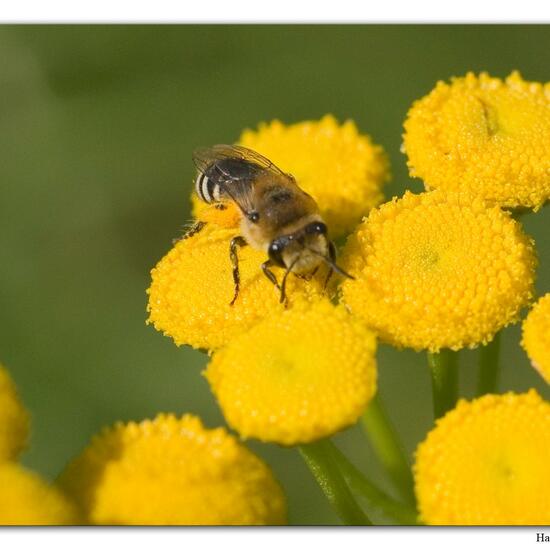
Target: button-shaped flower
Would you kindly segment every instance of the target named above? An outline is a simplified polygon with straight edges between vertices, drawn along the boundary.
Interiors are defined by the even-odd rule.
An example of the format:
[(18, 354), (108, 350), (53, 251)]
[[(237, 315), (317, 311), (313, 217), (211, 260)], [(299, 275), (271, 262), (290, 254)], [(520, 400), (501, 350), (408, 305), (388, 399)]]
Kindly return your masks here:
[(270, 316), (247, 332), (233, 339), (226, 347), (215, 353), (206, 371), (206, 376), (228, 422), (244, 438), (252, 437), (265, 441), (290, 445), (310, 442), (330, 435), (356, 422), (376, 390), (375, 337), (358, 319), (354, 319), (341, 307), (323, 299), (312, 303), (300, 302), (290, 309)]
[(549, 525), (550, 519), (550, 447), (547, 442), (550, 431), (550, 405), (532, 390), (525, 394), (487, 395), (469, 402), (461, 400), (455, 409), (442, 418), (419, 446), (416, 455), (415, 474), (416, 490), (421, 518), (424, 522), (434, 525)]
[(427, 187), (455, 191), (468, 191), (503, 206), (539, 208), (550, 196), (550, 85), (524, 81), (515, 71), (504, 81), (484, 73), (477, 76), (469, 72), (465, 77), (452, 79), (450, 84), (439, 82), (428, 95), (414, 103), (405, 122), (404, 146), (411, 175), (422, 179)]
[(550, 292), (540, 299), (533, 307), (529, 313), (523, 324), (523, 332), (522, 345), (526, 351), (531, 361), (533, 366), (541, 375), (547, 383), (550, 383)]
[(536, 261), (531, 240), (522, 232), (521, 225), (497, 207), (486, 207), (483, 201), (464, 194), (446, 194), (440, 191), (416, 195), (408, 192), (400, 199), (395, 199), (374, 210), (348, 240), (341, 259), (344, 269), (355, 276), (355, 280), (345, 280), (342, 286), (342, 298), (352, 313), (364, 319), (383, 341), (396, 346), (437, 351), (443, 348), (459, 349), (489, 342), (499, 329), (517, 320), (521, 308), (527, 305), (532, 296)]
[[(202, 231), (189, 238), (179, 241), (157, 265), (152, 271), (152, 282), (148, 291), (149, 297), (148, 310), (150, 314), (149, 321), (158, 330), (172, 337), (177, 345), (186, 344), (198, 348), (215, 349), (225, 344), (238, 334), (246, 330), (265, 317), (285, 308), (280, 302), (280, 291), (267, 279), (260, 266), (267, 258), (265, 253), (246, 246), (239, 250), (240, 291), (236, 302), (230, 306), (235, 290), (229, 253), (229, 242), (237, 233), (233, 230), (207, 225)], [(318, 296), (324, 292), (325, 269), (321, 269), (310, 281), (291, 275), (288, 279), (286, 293), (288, 300), (287, 306), (291, 307), (298, 296)], [(280, 283), (284, 274), (284, 269), (271, 268)]]
[(6, 370), (0, 364), (0, 460), (13, 459), (17, 457), (26, 444), (29, 430), (29, 416), (22, 404), (20, 400), (15, 386)]
[(222, 428), (206, 430), (198, 418), (187, 414), (180, 418), (162, 414), (153, 419), (138, 423), (118, 424), (96, 436), (91, 443), (67, 468), (61, 477), (60, 484), (74, 498), (88, 522), (95, 524), (147, 525), (247, 525), (280, 524), (286, 522), (286, 505), (282, 490), (269, 469), (262, 461)]
[(12, 462), (2, 462), (0, 466), (0, 525), (65, 525), (77, 523), (76, 507), (56, 488), (51, 486), (34, 473)]

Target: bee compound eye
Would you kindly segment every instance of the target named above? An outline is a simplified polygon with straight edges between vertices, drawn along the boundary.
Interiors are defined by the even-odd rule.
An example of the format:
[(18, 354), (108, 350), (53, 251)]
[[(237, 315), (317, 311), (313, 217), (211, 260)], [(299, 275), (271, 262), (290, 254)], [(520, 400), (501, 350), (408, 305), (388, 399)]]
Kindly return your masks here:
[(260, 217), (259, 213), (255, 211), (251, 212), (247, 215), (248, 220), (254, 223), (258, 222)]
[(306, 233), (311, 234), (326, 234), (327, 232), (327, 225), (322, 222), (312, 222), (306, 226)]

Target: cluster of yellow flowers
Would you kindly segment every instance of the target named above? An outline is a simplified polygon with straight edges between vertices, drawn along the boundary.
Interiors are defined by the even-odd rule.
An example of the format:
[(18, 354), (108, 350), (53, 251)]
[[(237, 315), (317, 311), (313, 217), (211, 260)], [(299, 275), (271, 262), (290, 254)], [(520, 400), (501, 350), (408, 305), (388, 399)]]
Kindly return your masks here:
[(76, 509), (60, 490), (49, 484), (38, 475), (19, 464), (17, 460), (21, 452), (26, 447), (29, 431), (29, 416), (19, 398), (14, 384), (6, 370), (0, 364), (0, 525), (25, 525), (74, 524), (78, 519)]
[(86, 522), (94, 524), (137, 525), (278, 525), (286, 523), (286, 506), (284, 494), (266, 464), (222, 428), (206, 430), (198, 418), (188, 414), (178, 419), (172, 415), (159, 414), (154, 420), (146, 420), (139, 423), (118, 424), (94, 437), (90, 445), (68, 465), (58, 483), (77, 504)]
[[(202, 231), (177, 243), (152, 271), (152, 283), (149, 289), (149, 322), (179, 343), (208, 350), (212, 357), (205, 374), (229, 424), (242, 436), (289, 445), (308, 443), (330, 435), (356, 422), (376, 390), (375, 340), (372, 332), (343, 308), (332, 304), (325, 292), (326, 271), (322, 270), (309, 279), (290, 277), (287, 287), (288, 304), (280, 304), (278, 292), (260, 270), (265, 254), (248, 246), (239, 252), (240, 292), (237, 302), (232, 306), (233, 286), (228, 244), (239, 232), (239, 217), (231, 206), (223, 211), (199, 203), (195, 198), (195, 216), (209, 223)], [(348, 231), (382, 199), (382, 186), (388, 178), (388, 162), (382, 148), (360, 133), (352, 121), (339, 125), (331, 115), (316, 122), (304, 122), (288, 126), (276, 121), (242, 133), (240, 143), (267, 156), (282, 169), (294, 175), (301, 186), (313, 196), (330, 225), (331, 237)], [(280, 281), (281, 269), (273, 268)]]
[[(341, 125), (331, 116), (287, 126), (277, 120), (243, 132), (238, 143), (265, 155), (283, 170), (293, 174), (300, 186), (315, 199), (333, 237), (348, 235), (339, 263), (353, 277), (325, 290), (322, 276), (289, 279), (287, 307), (278, 302), (278, 294), (259, 268), (266, 255), (251, 248), (241, 250), (241, 294), (234, 306), (229, 305), (233, 292), (228, 242), (239, 233), (240, 212), (230, 204), (222, 211), (193, 198), (193, 214), (208, 225), (200, 232), (177, 243), (153, 270), (148, 305), (149, 322), (177, 343), (204, 349), (211, 357), (205, 375), (229, 425), (242, 436), (285, 445), (305, 444), (324, 438), (356, 422), (376, 392), (375, 337), (386, 344), (436, 353), (445, 349), (458, 350), (488, 344), (502, 328), (519, 320), (523, 309), (532, 304), (537, 263), (534, 242), (506, 208), (539, 208), (550, 196), (550, 84), (526, 83), (516, 71), (503, 82), (484, 73), (438, 83), (433, 91), (413, 105), (406, 119), (403, 150), (407, 155), (411, 175), (424, 179), (425, 193), (408, 193), (378, 206), (390, 171), (385, 153), (349, 121)], [(462, 401), (441, 420), (418, 449), (414, 471), (420, 519), (429, 524), (503, 524), (548, 522), (548, 476), (543, 466), (550, 456), (537, 433), (548, 433), (550, 406), (533, 391), (523, 395), (488, 395), (468, 403)], [(539, 301), (525, 322), (523, 344), (534, 365), (548, 382), (550, 378), (550, 295)]]
[[(276, 121), (242, 132), (239, 143), (268, 157), (315, 199), (332, 238), (348, 237), (338, 262), (352, 278), (334, 277), (326, 289), (326, 268), (308, 278), (290, 276), (286, 290), (288, 301), (280, 304), (279, 292), (260, 270), (266, 254), (249, 246), (239, 251), (240, 294), (232, 306), (234, 287), (229, 250), (231, 240), (239, 234), (240, 212), (232, 203), (222, 210), (193, 198), (194, 220), (207, 226), (174, 244), (153, 270), (148, 302), (149, 322), (179, 345), (188, 345), (209, 353), (205, 376), (229, 426), (241, 436), (287, 446), (302, 445), (305, 453), (317, 442), (357, 422), (377, 392), (376, 342), (435, 353), (487, 345), (503, 327), (516, 322), (535, 299), (536, 246), (507, 208), (540, 208), (550, 197), (550, 86), (526, 82), (515, 72), (505, 80), (473, 74), (438, 85), (426, 97), (414, 103), (405, 122), (404, 146), (411, 175), (424, 179), (425, 193), (406, 193), (380, 205), (390, 168), (385, 152), (350, 121), (340, 124), (331, 116), (290, 125)], [(53, 487), (14, 463), (26, 439), (29, 421), (4, 370), (0, 375), (0, 523), (181, 524), (285, 524), (286, 497), (266, 464), (223, 428), (207, 430), (196, 416), (160, 414), (155, 419), (116, 425), (103, 431), (67, 467)], [(550, 405), (533, 390), (523, 394), (486, 395), (468, 402), (462, 400), (440, 420), (417, 449), (413, 474), (420, 521), (429, 524), (544, 524), (550, 522), (550, 452), (544, 435), (550, 433)], [(550, 294), (537, 302), (524, 322), (522, 343), (535, 368), (550, 382)], [(279, 281), (284, 271), (272, 268)]]
[(196, 416), (188, 415), (178, 418), (172, 415), (160, 414), (153, 420), (118, 424), (94, 437), (90, 445), (68, 465), (54, 486), (15, 461), (27, 441), (29, 418), (6, 371), (0, 367), (0, 525), (68, 525), (73, 524), (126, 525), (278, 525), (286, 523), (286, 503), (284, 494), (267, 465), (222, 428), (207, 430)]

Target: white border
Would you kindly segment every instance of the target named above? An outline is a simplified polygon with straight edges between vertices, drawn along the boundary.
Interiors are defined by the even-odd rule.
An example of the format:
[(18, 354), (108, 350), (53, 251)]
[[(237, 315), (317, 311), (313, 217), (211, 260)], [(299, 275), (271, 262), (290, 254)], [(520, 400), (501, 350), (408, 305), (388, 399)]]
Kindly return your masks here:
[(388, 548), (433, 550), (463, 550), (467, 548), (497, 548), (501, 550), (535, 547), (544, 548), (544, 542), (540, 547), (536, 540), (537, 531), (550, 534), (550, 529), (532, 527), (524, 528), (449, 528), (422, 527), (412, 528), (237, 528), (99, 528), (42, 528), (0, 529), (0, 541), (3, 548), (39, 548), (43, 550), (86, 550), (131, 548), (135, 550), (157, 548), (164, 550), (205, 549), (213, 548), (227, 550), (295, 550), (335, 550), (342, 547), (348, 550), (375, 550)]
[(276, 23), (438, 23), (442, 22), (463, 23), (505, 23), (535, 23), (550, 22), (550, 3), (546, 0), (526, 0), (518, 1), (502, 0), (498, 2), (473, 0), (448, 1), (440, 0), (318, 0), (314, 1), (276, 0), (269, 2), (265, 0), (159, 0), (152, 1), (135, 0), (20, 0), (4, 2), (0, 9), (0, 21), (6, 23), (41, 22), (73, 23), (77, 22), (98, 23)]

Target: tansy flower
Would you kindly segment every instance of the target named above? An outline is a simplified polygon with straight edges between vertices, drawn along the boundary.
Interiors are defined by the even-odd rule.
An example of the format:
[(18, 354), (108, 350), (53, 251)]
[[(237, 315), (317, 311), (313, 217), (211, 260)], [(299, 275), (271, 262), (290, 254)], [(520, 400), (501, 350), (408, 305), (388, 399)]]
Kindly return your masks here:
[(352, 318), (343, 308), (334, 306), (326, 299), (311, 303), (299, 302), (293, 308), (270, 316), (247, 332), (233, 339), (226, 347), (214, 354), (206, 372), (206, 376), (229, 424), (243, 436), (289, 445), (308, 442), (325, 437), (356, 422), (376, 390), (375, 337), (357, 320)]
[(238, 143), (267, 157), (281, 169), (294, 175), (300, 187), (316, 200), (332, 237), (336, 237), (350, 231), (370, 209), (383, 200), (382, 186), (389, 178), (389, 163), (382, 147), (374, 144), (369, 136), (360, 134), (352, 121), (339, 124), (333, 116), (328, 115), (317, 121), (308, 121), (287, 125), (277, 120), (259, 125), (258, 130), (244, 130)]
[[(279, 303), (280, 292), (261, 271), (261, 264), (267, 259), (267, 255), (248, 246), (239, 249), (240, 290), (235, 305), (230, 305), (234, 295), (234, 285), (229, 250), (230, 239), (238, 233), (233, 230), (207, 225), (200, 232), (189, 238), (179, 241), (157, 265), (152, 271), (152, 283), (148, 291), (149, 297), (148, 310), (150, 314), (149, 321), (157, 329), (172, 337), (177, 344), (187, 344), (197, 348), (213, 349), (225, 344), (237, 334), (247, 329), (266, 316), (285, 308)], [(287, 278), (287, 290), (288, 304), (290, 307), (298, 295), (316, 296), (323, 292), (325, 269), (320, 269), (317, 275), (308, 281), (292, 275)], [(281, 283), (284, 270), (273, 268), (273, 272)]]
[(12, 462), (2, 462), (0, 466), (0, 525), (61, 525), (74, 524), (77, 520), (75, 508), (58, 489), (51, 486), (44, 481), (37, 475)]
[(342, 298), (353, 314), (360, 316), (377, 332), (382, 340), (394, 345), (436, 351), (442, 348), (457, 349), (490, 341), (499, 329), (517, 320), (519, 311), (532, 298), (534, 273), (536, 263), (531, 241), (523, 233), (519, 224), (497, 207), (485, 207), (482, 200), (461, 194), (447, 195), (439, 191), (416, 195), (408, 192), (400, 199), (395, 199), (374, 210), (348, 240), (341, 261), (344, 268), (357, 278), (342, 283)]
[(19, 398), (15, 387), (7, 371), (0, 364), (0, 460), (13, 459), (17, 457), (26, 444), (29, 430), (29, 417)]
[(531, 361), (533, 366), (541, 375), (547, 383), (550, 383), (550, 293), (548, 293), (537, 302), (529, 313), (523, 324), (523, 332), (522, 345), (526, 351)]
[(283, 492), (266, 465), (222, 428), (207, 430), (196, 416), (187, 415), (180, 418), (162, 414), (140, 423), (118, 424), (95, 437), (87, 448), (67, 467), (59, 482), (76, 501), (89, 522), (95, 524), (152, 525), (246, 525), (281, 524), (285, 522), (286, 508)]
[(224, 202), (223, 208), (219, 208), (217, 204), (209, 204), (201, 200), (194, 191), (191, 198), (192, 204), (193, 217), (203, 222), (214, 225), (221, 228), (234, 229), (239, 227), (241, 219), (241, 213), (235, 203), (231, 202)]
[(518, 72), (514, 72), (504, 82), (485, 73), (476, 76), (470, 72), (463, 78), (453, 78), (450, 85), (440, 81), (429, 94), (412, 105), (405, 123), (404, 145), (411, 175), (423, 179), (427, 188), (468, 191), (503, 206), (539, 208), (550, 196), (550, 85), (524, 81)]
[(440, 420), (417, 450), (414, 472), (420, 515), (424, 522), (434, 525), (548, 525), (550, 521), (550, 448), (547, 441), (550, 430), (550, 404), (542, 400), (536, 391), (532, 390), (525, 394), (486, 395), (470, 402), (460, 400), (457, 407)]

